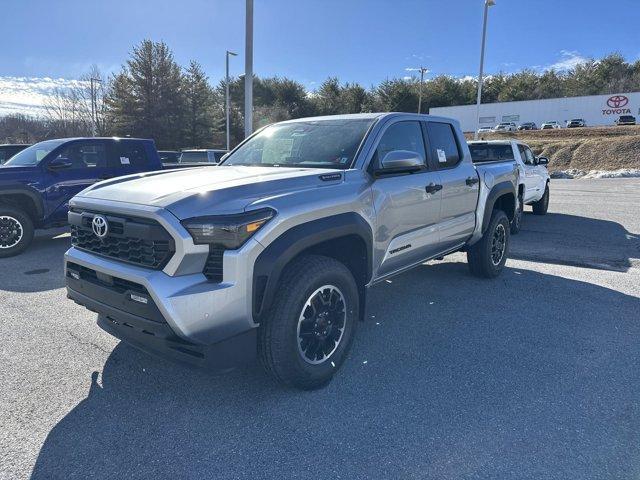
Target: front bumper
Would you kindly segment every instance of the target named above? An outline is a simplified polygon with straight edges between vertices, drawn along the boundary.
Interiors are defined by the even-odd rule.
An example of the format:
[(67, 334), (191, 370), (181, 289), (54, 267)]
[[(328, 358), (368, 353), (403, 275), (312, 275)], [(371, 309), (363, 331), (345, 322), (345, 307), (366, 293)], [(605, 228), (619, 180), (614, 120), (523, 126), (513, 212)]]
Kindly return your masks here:
[(151, 353), (213, 369), (224, 369), (255, 357), (257, 324), (253, 323), (251, 298), (252, 282), (252, 260), (263, 249), (259, 243), (251, 239), (241, 250), (224, 253), (224, 280), (219, 283), (210, 283), (202, 273), (173, 276), (159, 270), (153, 270), (126, 264), (106, 258), (72, 247), (65, 255), (65, 275), (69, 299), (98, 313), (98, 325), (109, 333)]

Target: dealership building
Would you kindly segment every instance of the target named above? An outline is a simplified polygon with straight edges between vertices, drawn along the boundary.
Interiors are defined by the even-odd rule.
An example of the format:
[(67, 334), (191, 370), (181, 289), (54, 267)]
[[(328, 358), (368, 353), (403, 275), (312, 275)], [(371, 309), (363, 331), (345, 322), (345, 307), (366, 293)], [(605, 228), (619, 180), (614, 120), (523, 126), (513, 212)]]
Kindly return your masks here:
[[(596, 126), (613, 125), (615, 120), (621, 115), (632, 115), (636, 117), (640, 115), (640, 92), (633, 92), (608, 95), (599, 95), (536, 100), (480, 104), (479, 127), (492, 127), (502, 122), (513, 122), (518, 125), (525, 122), (535, 122), (538, 127), (545, 122), (554, 120), (565, 126), (566, 122), (574, 118), (583, 118), (588, 126)], [(475, 131), (477, 124), (477, 105), (464, 105), (460, 106), (430, 108), (429, 114), (454, 118), (460, 122), (463, 131), (468, 132)]]

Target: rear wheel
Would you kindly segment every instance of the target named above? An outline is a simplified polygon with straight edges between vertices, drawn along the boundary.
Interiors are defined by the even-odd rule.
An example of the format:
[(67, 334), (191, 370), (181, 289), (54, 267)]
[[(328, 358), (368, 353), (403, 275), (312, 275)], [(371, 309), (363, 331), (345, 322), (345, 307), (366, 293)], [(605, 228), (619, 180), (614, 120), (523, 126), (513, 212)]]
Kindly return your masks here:
[(21, 253), (31, 244), (34, 234), (34, 227), (31, 219), (23, 210), (10, 206), (0, 205), (0, 258), (10, 257)]
[(503, 269), (506, 262), (509, 247), (510, 233), (509, 221), (507, 215), (501, 210), (495, 209), (492, 213), (488, 228), (481, 239), (467, 249), (467, 257), (469, 268), (473, 275), (486, 278), (493, 278), (498, 276)]
[(548, 182), (545, 188), (545, 191), (541, 199), (536, 202), (532, 204), (533, 210), (534, 215), (544, 215), (547, 213), (549, 201), (550, 192), (549, 191), (549, 185)]
[(260, 327), (258, 346), (259, 356), (268, 373), (278, 381), (287, 385), (306, 390), (322, 387), (328, 383), (346, 358), (352, 342), (357, 322), (359, 305), (358, 290), (351, 272), (341, 263), (331, 258), (308, 254), (296, 260), (286, 268), (278, 287), (278, 296)]

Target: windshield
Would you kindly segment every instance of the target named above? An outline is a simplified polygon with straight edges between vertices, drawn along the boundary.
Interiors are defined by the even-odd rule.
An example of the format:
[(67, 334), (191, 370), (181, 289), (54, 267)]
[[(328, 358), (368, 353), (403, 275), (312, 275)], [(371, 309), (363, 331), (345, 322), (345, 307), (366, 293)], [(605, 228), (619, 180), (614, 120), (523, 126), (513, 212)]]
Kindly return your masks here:
[(303, 121), (272, 125), (263, 130), (237, 149), (221, 165), (240, 165), (344, 169), (349, 168), (358, 148), (374, 119), (334, 119), (330, 120)]
[(8, 166), (36, 166), (47, 154), (68, 140), (50, 140), (48, 141), (44, 141), (33, 145), (23, 150), (12, 157), (3, 165)]
[(179, 163), (209, 163), (208, 155), (206, 151), (183, 151), (180, 156)]

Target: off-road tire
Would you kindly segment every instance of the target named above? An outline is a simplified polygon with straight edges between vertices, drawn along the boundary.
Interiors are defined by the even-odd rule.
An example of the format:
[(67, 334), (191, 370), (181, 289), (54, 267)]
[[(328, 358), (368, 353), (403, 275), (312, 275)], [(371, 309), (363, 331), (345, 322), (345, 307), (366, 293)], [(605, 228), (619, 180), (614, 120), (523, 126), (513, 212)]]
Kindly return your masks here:
[[(468, 248), (467, 253), (467, 259), (470, 270), (473, 275), (486, 278), (495, 278), (500, 274), (504, 267), (508, 255), (509, 247), (510, 233), (509, 220), (507, 216), (502, 210), (494, 209), (487, 229), (480, 240)], [(500, 260), (494, 263), (494, 253), (492, 249), (494, 238), (498, 233), (502, 233), (504, 240), (504, 248)]]
[(538, 215), (546, 215), (548, 208), (550, 191), (549, 190), (549, 185), (547, 182), (545, 189), (545, 191), (541, 199), (536, 202), (532, 203), (533, 210), (533, 214)]
[(522, 222), (524, 214), (524, 203), (521, 194), (518, 198), (518, 203), (516, 211), (514, 213), (514, 217), (510, 223), (510, 232), (513, 236), (520, 232), (522, 226)]
[[(329, 383), (346, 358), (354, 336), (359, 314), (359, 299), (357, 285), (351, 273), (345, 265), (331, 258), (317, 255), (303, 255), (286, 267), (277, 287), (277, 296), (261, 324), (258, 333), (258, 355), (268, 374), (282, 384), (304, 390), (310, 390), (319, 388)], [(344, 329), (335, 349), (321, 364), (309, 364), (299, 350), (298, 323), (304, 306), (315, 291), (326, 285), (337, 286), (344, 298)]]
[[(14, 256), (23, 252), (32, 242), (34, 234), (34, 227), (33, 222), (29, 216), (22, 209), (7, 205), (0, 205), (0, 236), (0, 258), (4, 258)], [(16, 243), (12, 245), (14, 235), (18, 237)]]

